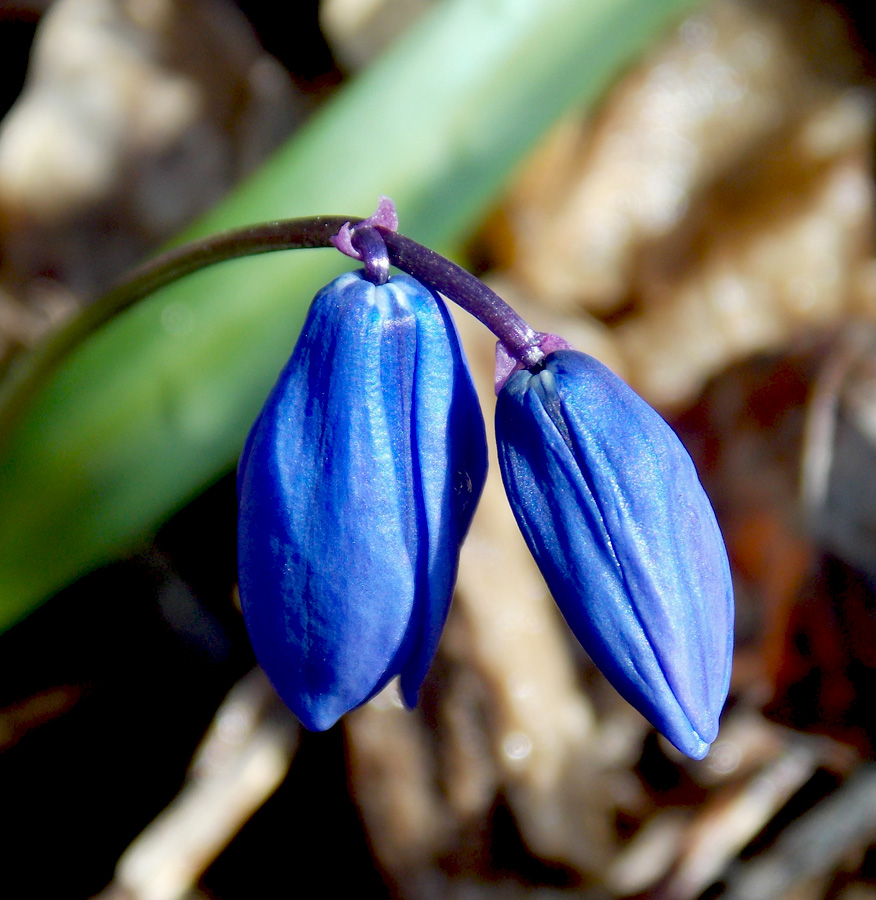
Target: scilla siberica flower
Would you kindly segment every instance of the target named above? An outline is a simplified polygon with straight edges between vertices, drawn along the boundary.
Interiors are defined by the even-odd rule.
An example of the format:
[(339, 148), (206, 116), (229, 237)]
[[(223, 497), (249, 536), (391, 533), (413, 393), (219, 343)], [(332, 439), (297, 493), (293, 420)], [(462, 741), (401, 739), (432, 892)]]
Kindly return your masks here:
[(729, 568), (720, 531), (688, 453), (663, 419), (607, 368), (589, 356), (567, 348), (549, 352), (540, 368), (514, 371), (498, 392), (496, 429), (502, 475), (516, 519), (552, 593), (576, 637), (615, 688), (683, 752), (701, 759), (718, 733), (718, 719), (728, 691), (732, 651), (733, 599)]
[[(332, 234), (328, 242), (365, 263), (365, 271), (340, 277), (316, 296), (298, 343), (248, 438), (239, 467), (239, 581), (245, 620), (259, 661), (288, 705), (308, 728), (322, 730), (376, 693), (396, 674), (411, 706), (436, 649), (453, 591), (459, 550), (484, 483), (486, 461), (483, 422), (455, 329), (437, 290), (464, 306), (498, 336), (496, 431), (502, 474), (514, 515), (554, 597), (579, 641), (621, 694), (686, 754), (701, 759), (714, 739), (728, 688), (732, 652), (733, 602), (729, 566), (718, 526), (687, 451), (660, 416), (601, 364), (552, 335), (538, 334), (480, 280), (398, 233), (393, 203), (382, 197), (376, 215)], [(417, 276), (388, 277), (390, 263)], [(302, 245), (317, 246), (311, 230)]]
[(440, 638), (454, 586), (459, 549), (485, 481), (486, 449), (483, 421), (453, 322), (439, 297), (405, 274), (376, 285), (359, 273), (346, 273), (319, 292), (314, 300), (297, 345), (250, 434), (238, 470), (239, 516), (239, 584), (244, 616), (256, 656), (283, 699), (309, 730), (325, 730), (346, 712), (365, 702), (397, 674), (408, 705), (413, 705)]

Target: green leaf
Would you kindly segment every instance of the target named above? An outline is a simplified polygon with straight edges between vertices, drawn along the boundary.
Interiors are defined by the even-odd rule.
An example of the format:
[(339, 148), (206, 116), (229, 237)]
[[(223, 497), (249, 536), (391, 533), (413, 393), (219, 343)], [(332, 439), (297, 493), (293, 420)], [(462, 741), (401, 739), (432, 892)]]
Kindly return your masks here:
[[(0, 473), (0, 631), (31, 611), (44, 597), (90, 569), (132, 549), (180, 506), (233, 467), (249, 426), (293, 343), (311, 295), (346, 264), (334, 251), (307, 250), (225, 263), (171, 285), (92, 336), (67, 359), (20, 422), (3, 452)], [(254, 221), (320, 213), (368, 215), (382, 192), (395, 199), (404, 233), (438, 248), (453, 246), (488, 208), (514, 169), (548, 127), (575, 104), (593, 100), (646, 43), (694, 3), (687, 0), (445, 0), (374, 65), (336, 95), (263, 170), (184, 236), (185, 240)]]

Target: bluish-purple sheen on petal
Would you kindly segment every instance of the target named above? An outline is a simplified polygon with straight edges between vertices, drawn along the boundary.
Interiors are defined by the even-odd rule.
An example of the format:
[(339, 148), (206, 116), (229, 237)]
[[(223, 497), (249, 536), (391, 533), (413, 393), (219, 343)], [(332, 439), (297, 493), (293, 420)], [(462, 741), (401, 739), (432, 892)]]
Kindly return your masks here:
[(453, 323), (439, 298), (408, 276), (396, 276), (385, 285), (373, 285), (358, 273), (347, 273), (316, 295), (294, 352), (267, 401), (247, 441), (239, 470), (239, 579), (244, 616), (257, 658), (282, 697), (308, 728), (322, 731), (400, 674), (407, 699), (413, 703), (438, 642), (452, 594), (461, 543), (483, 485), (487, 458), (483, 423)]
[(535, 374), (525, 370), (513, 374), (498, 396), (496, 422), (500, 463), (509, 500), (529, 546), (565, 618), (587, 652), (620, 693), (686, 754), (700, 759), (717, 736), (718, 719), (727, 695), (732, 658), (733, 602), (730, 573), (722, 537), (689, 455), (664, 420), (606, 367), (581, 352), (562, 350), (549, 354), (543, 369)]

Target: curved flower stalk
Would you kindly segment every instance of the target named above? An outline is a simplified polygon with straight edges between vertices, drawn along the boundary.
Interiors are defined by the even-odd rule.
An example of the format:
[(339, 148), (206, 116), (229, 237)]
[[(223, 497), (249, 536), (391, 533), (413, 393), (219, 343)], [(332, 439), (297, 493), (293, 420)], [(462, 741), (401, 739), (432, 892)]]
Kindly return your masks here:
[(548, 354), (542, 368), (515, 370), (498, 393), (496, 429), (502, 475), (516, 519), (554, 597), (578, 640), (616, 689), (688, 756), (702, 758), (717, 735), (718, 719), (728, 692), (732, 652), (733, 600), (730, 573), (722, 537), (689, 455), (664, 420), (606, 367), (583, 353), (564, 348)]
[(486, 445), (482, 418), (454, 325), (440, 298), (405, 274), (376, 285), (357, 272), (343, 275), (316, 295), (297, 345), (250, 434), (238, 469), (239, 515), (239, 581), (244, 617), (258, 659), (284, 700), (309, 729), (324, 730), (399, 674), (405, 699), (412, 706), (441, 636), (455, 581), (459, 549), (482, 489), (486, 471)]

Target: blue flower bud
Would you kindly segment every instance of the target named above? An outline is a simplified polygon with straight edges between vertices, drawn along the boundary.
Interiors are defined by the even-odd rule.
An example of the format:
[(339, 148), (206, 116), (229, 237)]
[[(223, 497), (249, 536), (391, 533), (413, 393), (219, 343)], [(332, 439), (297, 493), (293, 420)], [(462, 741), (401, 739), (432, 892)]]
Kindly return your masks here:
[(549, 354), (540, 372), (515, 371), (500, 392), (495, 415), (501, 472), (517, 521), (554, 597), (576, 637), (616, 689), (680, 749), (693, 758), (702, 758), (717, 735), (718, 719), (728, 692), (732, 650), (733, 612), (732, 584), (722, 537), (689, 455), (661, 417), (603, 365), (581, 352), (562, 350)]
[(346, 273), (316, 295), (295, 349), (250, 434), (238, 470), (239, 516), (239, 583), (244, 616), (256, 656), (284, 700), (309, 729), (324, 730), (399, 674), (406, 701), (412, 706), (437, 646), (453, 592), (460, 546), (481, 492), (486, 472), (486, 444), (482, 417), (453, 322), (440, 298), (405, 274), (376, 286), (357, 273)]

